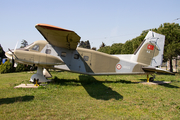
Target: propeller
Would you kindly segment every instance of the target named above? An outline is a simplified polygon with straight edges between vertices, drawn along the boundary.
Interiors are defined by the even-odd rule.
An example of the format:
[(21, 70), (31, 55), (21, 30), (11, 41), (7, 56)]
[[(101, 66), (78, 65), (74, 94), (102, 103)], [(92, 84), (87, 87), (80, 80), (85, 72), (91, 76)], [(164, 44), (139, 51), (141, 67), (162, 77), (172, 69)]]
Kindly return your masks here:
[(13, 58), (14, 55), (17, 60), (18, 58), (14, 53), (15, 49), (16, 50), (18, 44), (18, 40), (17, 42), (14, 50), (13, 52), (12, 50), (8, 48), (9, 52), (13, 53), (12, 54), (12, 64), (15, 68), (17, 65), (16, 63), (15, 65), (15, 62)]
[(17, 41), (16, 45), (14, 50), (16, 50), (17, 46), (19, 41)]
[(14, 49), (14, 51), (12, 51), (12, 50), (8, 48), (9, 51), (13, 54), (12, 56), (12, 61), (13, 59), (13, 55), (17, 58), (15, 59), (19, 59), (18, 58), (14, 53), (15, 49), (16, 50), (18, 44), (18, 40)]
[(17, 60), (18, 58), (14, 53), (13, 51), (8, 48), (9, 51), (13, 54), (12, 56), (12, 60), (13, 59), (13, 55), (15, 56)]

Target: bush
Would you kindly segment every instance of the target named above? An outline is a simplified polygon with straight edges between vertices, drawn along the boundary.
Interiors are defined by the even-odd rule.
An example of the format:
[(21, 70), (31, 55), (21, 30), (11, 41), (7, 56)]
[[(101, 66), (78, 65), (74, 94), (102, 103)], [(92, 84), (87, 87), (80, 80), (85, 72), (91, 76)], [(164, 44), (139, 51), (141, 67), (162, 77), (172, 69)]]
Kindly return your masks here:
[(15, 69), (16, 73), (17, 72), (25, 71), (25, 66), (24, 68), (25, 65), (18, 63), (16, 68)]
[(16, 68), (14, 68), (12, 63), (11, 63), (8, 59), (5, 63), (0, 65), (0, 73), (8, 73), (16, 71), (15, 72), (29, 71), (31, 67), (31, 70), (36, 70), (37, 68), (38, 67), (34, 67), (30, 65), (26, 65), (19, 63), (18, 63)]
[(0, 65), (0, 73), (9, 73), (13, 71), (13, 67), (11, 62), (10, 62), (8, 59), (5, 63)]
[(31, 66), (30, 65), (26, 65), (19, 63), (18, 63), (16, 68), (15, 69), (16, 72), (27, 71), (29, 71)]

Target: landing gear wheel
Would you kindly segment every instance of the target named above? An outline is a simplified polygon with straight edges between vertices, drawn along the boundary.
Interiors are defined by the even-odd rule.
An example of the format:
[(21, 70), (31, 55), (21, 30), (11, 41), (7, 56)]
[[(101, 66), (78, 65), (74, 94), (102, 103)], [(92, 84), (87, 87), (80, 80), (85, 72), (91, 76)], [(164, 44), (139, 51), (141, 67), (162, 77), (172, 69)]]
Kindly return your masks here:
[(152, 78), (151, 76), (149, 79), (150, 82), (153, 82), (154, 80), (153, 76)]

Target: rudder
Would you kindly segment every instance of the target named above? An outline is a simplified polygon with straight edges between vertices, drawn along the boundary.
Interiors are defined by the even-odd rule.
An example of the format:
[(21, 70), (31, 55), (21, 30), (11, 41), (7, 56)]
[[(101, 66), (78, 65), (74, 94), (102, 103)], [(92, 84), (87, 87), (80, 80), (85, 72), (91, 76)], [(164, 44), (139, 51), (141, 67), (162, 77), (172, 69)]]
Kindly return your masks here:
[(135, 60), (137, 62), (145, 64), (149, 66), (158, 66), (162, 64), (163, 55), (164, 49), (165, 36), (151, 31), (149, 31), (144, 40), (137, 49), (134, 54), (133, 60)]

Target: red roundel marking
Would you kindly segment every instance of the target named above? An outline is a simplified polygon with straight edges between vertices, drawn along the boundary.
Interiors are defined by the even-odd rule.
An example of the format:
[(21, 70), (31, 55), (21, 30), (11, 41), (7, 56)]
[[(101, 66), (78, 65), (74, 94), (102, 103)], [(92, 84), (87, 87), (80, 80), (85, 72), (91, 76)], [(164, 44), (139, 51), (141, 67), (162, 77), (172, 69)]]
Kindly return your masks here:
[(117, 64), (116, 68), (119, 70), (123, 67), (119, 64)]

